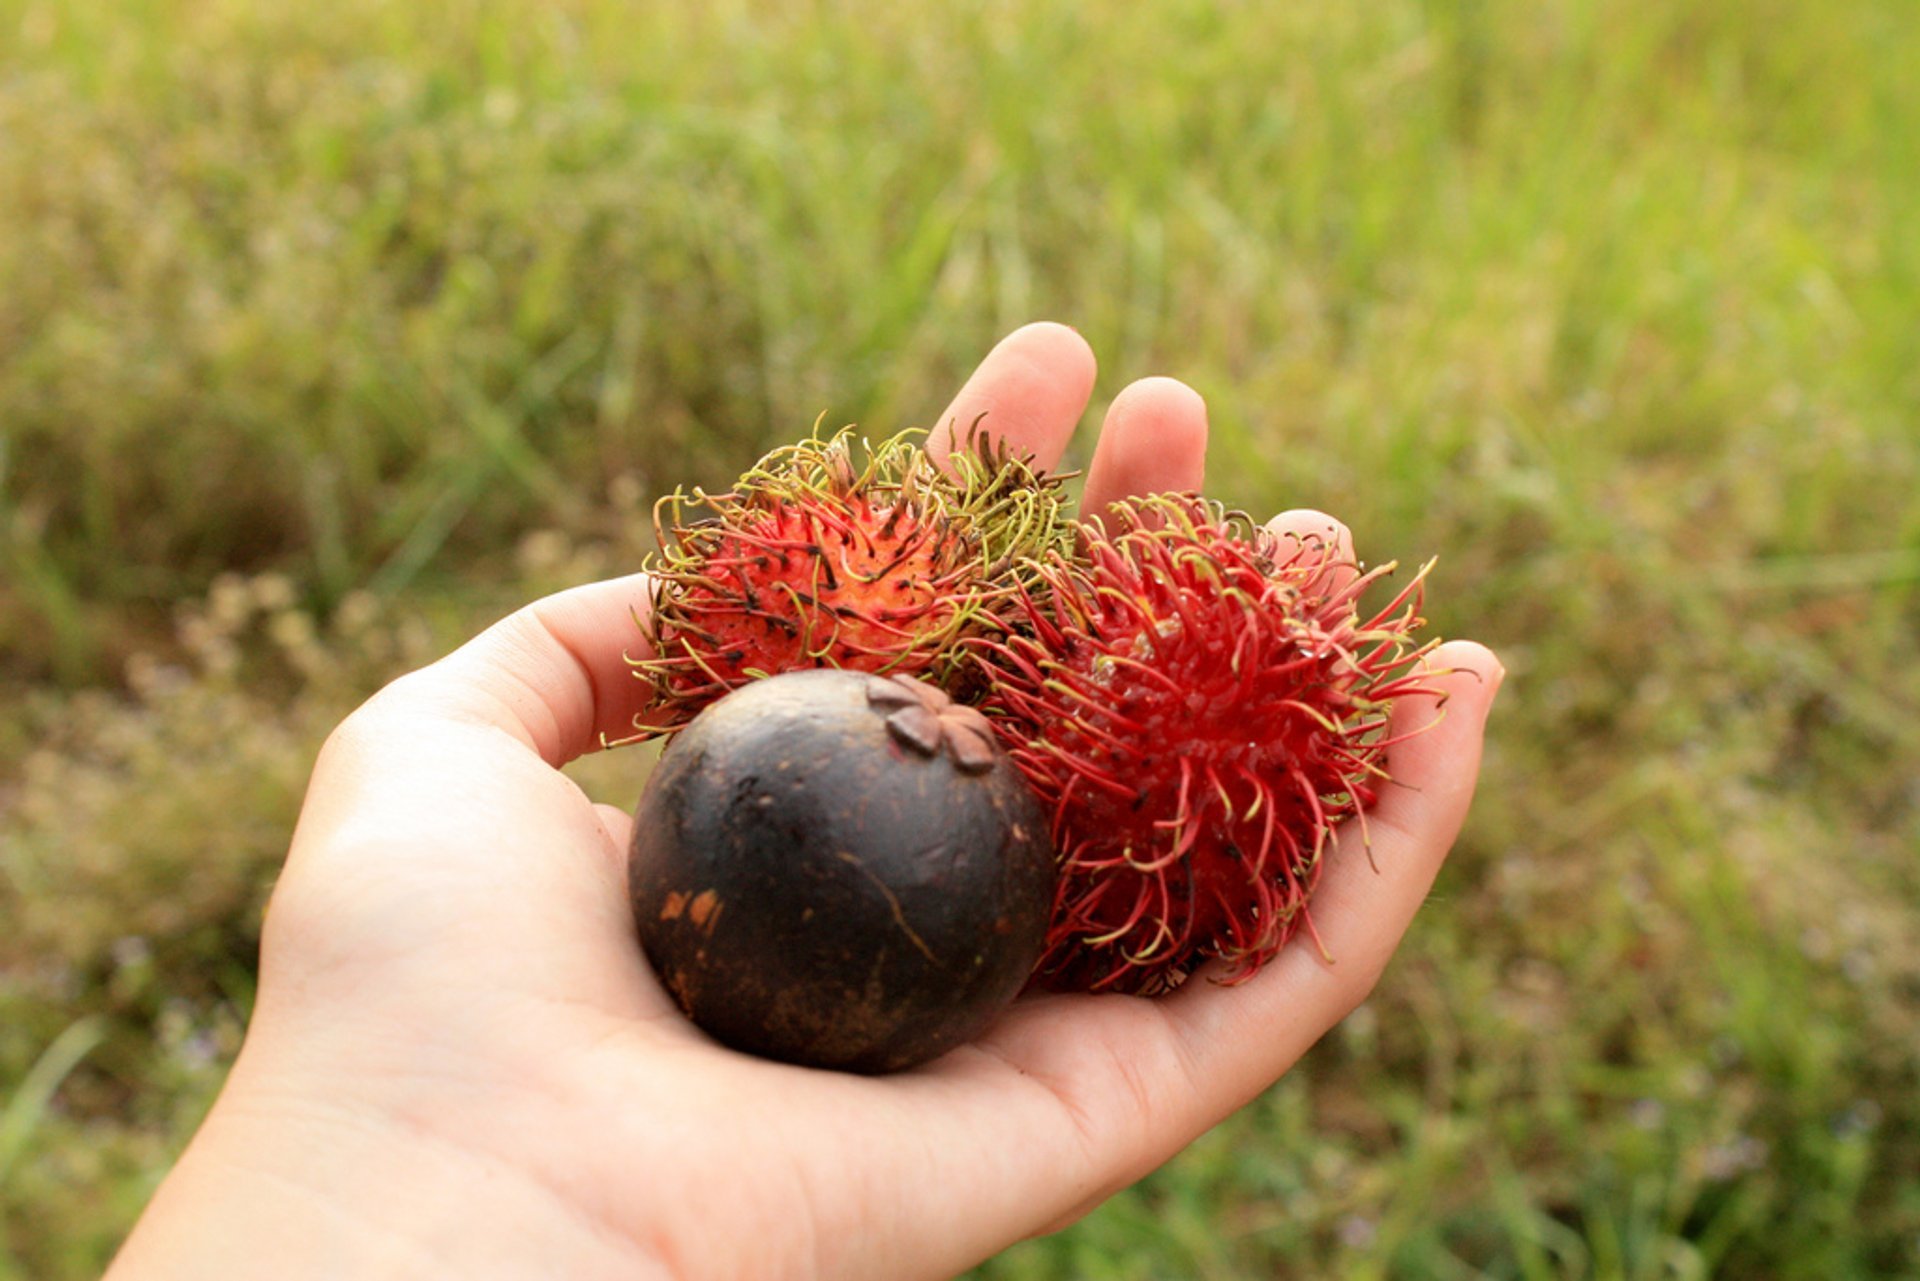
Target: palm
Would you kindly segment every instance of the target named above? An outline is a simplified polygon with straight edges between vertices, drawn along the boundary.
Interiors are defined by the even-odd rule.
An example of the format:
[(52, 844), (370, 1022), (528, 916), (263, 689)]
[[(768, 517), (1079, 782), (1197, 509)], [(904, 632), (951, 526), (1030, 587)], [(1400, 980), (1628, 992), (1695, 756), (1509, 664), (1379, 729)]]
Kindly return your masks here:
[[(1395, 769), (1411, 787), (1392, 792), (1372, 820), (1373, 860), (1333, 857), (1314, 920), (1337, 964), (1297, 946), (1243, 987), (1193, 983), (1169, 998), (1039, 997), (1022, 1000), (982, 1039), (914, 1072), (870, 1079), (772, 1064), (720, 1049), (680, 1018), (634, 946), (623, 884), (628, 817), (590, 802), (556, 767), (631, 722), (641, 692), (621, 663), (645, 583), (637, 577), (575, 589), (518, 614), (441, 663), (398, 682), (349, 721), (324, 753), (268, 923), (259, 1014), (235, 1086), (328, 1079), (374, 1116), (401, 1116), (490, 1166), (520, 1173), (585, 1237), (688, 1274), (942, 1275), (1075, 1214), (1144, 1173), (1271, 1082), (1370, 989), (1450, 845), (1471, 792), (1492, 659), (1474, 645), (1443, 646), (1434, 663), (1463, 670), (1446, 681), (1473, 708), (1407, 745)], [(1033, 326), (998, 347), (948, 413), (964, 422), (985, 411), (987, 426), (1050, 465), (1057, 460), (1092, 385), (1091, 357), (1067, 330)], [(1090, 508), (1134, 492), (1199, 487), (1206, 426), (1197, 396), (1159, 380), (1130, 388), (1108, 416), (1087, 484)], [(1298, 512), (1280, 519), (1329, 528), (1327, 517)]]

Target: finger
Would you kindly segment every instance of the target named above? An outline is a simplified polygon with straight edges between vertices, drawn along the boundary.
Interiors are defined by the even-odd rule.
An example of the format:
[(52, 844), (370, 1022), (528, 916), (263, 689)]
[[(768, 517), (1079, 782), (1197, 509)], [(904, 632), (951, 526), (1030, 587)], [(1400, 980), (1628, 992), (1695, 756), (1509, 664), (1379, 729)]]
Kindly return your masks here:
[[(1474, 784), (1486, 715), (1501, 674), (1497, 660), (1476, 644), (1440, 646), (1429, 658), (1438, 695), (1408, 698), (1395, 710), (1393, 731), (1431, 726), (1395, 753), (1396, 786), (1376, 808), (1371, 826), (1374, 871), (1351, 829), (1343, 835), (1314, 902), (1318, 930), (1337, 963), (1329, 967), (1306, 939), (1291, 945), (1255, 979), (1232, 988), (1196, 980), (1170, 997), (1052, 996), (1023, 1000), (983, 1039), (900, 1084), (925, 1096), (915, 1152), (965, 1152), (972, 1164), (952, 1175), (912, 1182), (963, 1194), (972, 1208), (953, 1245), (956, 1257), (1059, 1225), (1150, 1171), (1271, 1084), (1368, 992), (1416, 912), (1464, 819)], [(905, 1222), (939, 1222), (929, 1207), (910, 1207)]]
[(616, 847), (624, 849), (631, 839), (634, 822), (632, 814), (616, 806), (603, 802), (595, 804), (594, 808), (611, 841)]
[(1098, 366), (1090, 347), (1078, 333), (1062, 324), (1043, 322), (1026, 325), (1004, 338), (985, 358), (934, 426), (927, 443), (928, 454), (943, 465), (955, 444), (966, 441), (975, 424), (988, 439), (1002, 442), (1018, 455), (1030, 456), (1039, 468), (1051, 471), (1058, 463), (1090, 397)]
[(1350, 530), (1341, 522), (1328, 514), (1312, 509), (1294, 509), (1279, 514), (1266, 523), (1265, 529), (1275, 539), (1278, 559), (1282, 562), (1303, 556), (1308, 564), (1323, 563), (1327, 572), (1323, 586), (1329, 594), (1345, 590), (1361, 572)]
[(606, 803), (595, 803), (594, 809), (609, 839), (611, 849), (616, 855), (620, 869), (624, 875), (627, 854), (631, 847), (634, 824), (633, 815), (627, 811)]
[(1351, 532), (1344, 523), (1323, 511), (1301, 508), (1281, 512), (1266, 522), (1265, 528), (1277, 539), (1305, 542), (1317, 542), (1326, 544), (1344, 553), (1349, 560), (1353, 557), (1353, 542)]
[[(1388, 734), (1397, 741), (1386, 763), (1392, 779), (1366, 818), (1345, 823), (1327, 853), (1327, 868), (1308, 906), (1318, 941), (1300, 936), (1255, 979), (1240, 987), (1195, 982), (1168, 1002), (1205, 1073), (1237, 1081), (1250, 1098), (1371, 992), (1433, 883), (1465, 819), (1476, 784), (1486, 720), (1505, 671), (1490, 650), (1462, 640), (1437, 647), (1423, 661), (1433, 693), (1406, 696), (1393, 709)], [(1251, 1047), (1232, 1043), (1248, 1035), (1259, 1038)]]
[(1088, 471), (1082, 510), (1089, 514), (1103, 514), (1111, 504), (1123, 498), (1179, 491), (1198, 491), (1203, 484), (1208, 425), (1204, 399), (1189, 386), (1172, 378), (1158, 377), (1136, 381), (1124, 389), (1109, 408)]
[(644, 643), (639, 623), (650, 607), (650, 576), (636, 574), (570, 589), (539, 600), (506, 617), (445, 658), (392, 684), (374, 703), (405, 704), (426, 714), (492, 725), (519, 739), (555, 767), (596, 748), (602, 740), (628, 735), (648, 699), (647, 685), (634, 677), (628, 658), (639, 655)]
[(637, 991), (632, 966), (614, 963), (630, 930), (623, 871), (624, 831), (596, 812), (575, 784), (553, 767), (597, 744), (599, 732), (624, 729), (645, 693), (628, 673), (624, 654), (639, 636), (632, 617), (646, 605), (648, 579), (638, 575), (573, 589), (521, 609), (437, 663), (397, 680), (345, 720), (320, 753), (269, 920), (276, 953), (365, 964), (404, 953), (425, 955), (419, 940), (432, 938), (446, 956), (484, 951), (490, 960), (469, 968), (476, 975), (498, 960), (561, 991), (599, 990), (623, 1001)]

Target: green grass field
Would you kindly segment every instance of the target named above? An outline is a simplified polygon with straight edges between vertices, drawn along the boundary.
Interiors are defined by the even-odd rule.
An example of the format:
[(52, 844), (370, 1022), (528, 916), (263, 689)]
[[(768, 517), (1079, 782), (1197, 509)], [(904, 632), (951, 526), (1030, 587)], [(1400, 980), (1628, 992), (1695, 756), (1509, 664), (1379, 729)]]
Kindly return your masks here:
[[(1370, 559), (1440, 557), (1429, 598), (1436, 631), (1493, 643), (1511, 667), (1474, 819), (1379, 993), (1264, 1099), (1076, 1228), (995, 1259), (982, 1278), (1842, 1278), (1920, 1275), (1920, 85), (1920, 13), (1909, 0), (1733, 0), (987, 6), (548, 3), (0, 0), (0, 1279), (94, 1276), (215, 1092), (249, 1009), (258, 919), (319, 737), (376, 685), (534, 593), (636, 565), (652, 497), (682, 481), (718, 482), (823, 415), (883, 432), (925, 423), (994, 338), (1028, 318), (1076, 324), (1104, 359), (1097, 401), (1149, 372), (1186, 377), (1210, 400), (1218, 495), (1258, 511), (1317, 505), (1346, 517)], [(591, 791), (630, 805), (642, 758), (618, 754), (580, 767)]]

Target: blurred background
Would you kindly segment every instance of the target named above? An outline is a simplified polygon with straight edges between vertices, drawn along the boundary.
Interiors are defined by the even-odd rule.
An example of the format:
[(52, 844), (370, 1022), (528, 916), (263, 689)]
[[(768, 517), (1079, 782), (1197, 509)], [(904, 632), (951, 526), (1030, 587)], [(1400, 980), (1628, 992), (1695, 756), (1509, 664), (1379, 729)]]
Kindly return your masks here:
[[(0, 1), (0, 1279), (94, 1276), (215, 1093), (250, 1008), (259, 917), (319, 738), (370, 691), (535, 593), (635, 567), (650, 545), (649, 504), (679, 482), (721, 483), (822, 416), (882, 433), (928, 422), (995, 339), (1030, 318), (1077, 325), (1104, 361), (1079, 456), (1106, 401), (1133, 376), (1174, 373), (1209, 399), (1216, 494), (1260, 512), (1310, 504), (1344, 516), (1369, 559), (1440, 557), (1429, 597), (1435, 633), (1489, 641), (1511, 667), (1472, 823), (1384, 986), (1293, 1075), (1157, 1175), (1073, 1229), (984, 1266), (982, 1278), (1840, 1278), (1920, 1275), (1920, 109), (1920, 14), (1908, 0), (1450, 0), (1286, 4), (634, 4), (603, 0), (256, 5), (243, 0)], [(630, 806), (646, 760), (619, 752), (578, 767), (596, 796)]]

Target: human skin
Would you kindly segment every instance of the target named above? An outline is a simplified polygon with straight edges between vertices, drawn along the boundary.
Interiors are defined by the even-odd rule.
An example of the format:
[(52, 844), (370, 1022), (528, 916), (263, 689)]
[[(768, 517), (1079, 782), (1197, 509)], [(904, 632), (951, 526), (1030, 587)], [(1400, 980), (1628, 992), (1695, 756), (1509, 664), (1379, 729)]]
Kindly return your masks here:
[[(1467, 812), (1500, 665), (1481, 645), (1450, 641), (1427, 657), (1440, 698), (1408, 698), (1395, 708), (1393, 733), (1427, 726), (1393, 751), (1394, 780), (1368, 818), (1369, 851), (1351, 826), (1337, 838), (1311, 910), (1323, 951), (1296, 943), (1244, 985), (1192, 981), (1168, 997), (1026, 996), (977, 1041), (906, 1073), (866, 1078), (763, 1061), (722, 1048), (686, 1022), (656, 981), (634, 941), (623, 869), (632, 819), (587, 797), (558, 767), (629, 729), (644, 692), (625, 664), (647, 584), (638, 574), (565, 591), (521, 609), (439, 662), (396, 680), (343, 722), (323, 747), (264, 927), (257, 1007), (244, 1046), (219, 1100), (116, 1259), (109, 1278), (304, 1277), (901, 1278), (949, 1276), (1021, 1239), (1066, 1225), (1151, 1170), (1269, 1086), (1372, 990), (1433, 880)], [(1015, 332), (994, 349), (939, 421), (982, 426), (1047, 466), (1057, 462), (1092, 393), (1094, 355), (1071, 329), (1042, 323)], [(1086, 511), (1131, 494), (1201, 485), (1206, 408), (1190, 387), (1157, 377), (1128, 386), (1108, 411), (1088, 474)], [(1275, 517), (1275, 528), (1352, 541), (1332, 517), (1302, 510)]]

